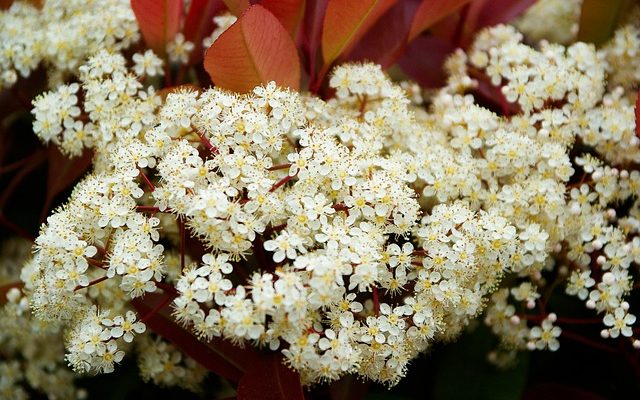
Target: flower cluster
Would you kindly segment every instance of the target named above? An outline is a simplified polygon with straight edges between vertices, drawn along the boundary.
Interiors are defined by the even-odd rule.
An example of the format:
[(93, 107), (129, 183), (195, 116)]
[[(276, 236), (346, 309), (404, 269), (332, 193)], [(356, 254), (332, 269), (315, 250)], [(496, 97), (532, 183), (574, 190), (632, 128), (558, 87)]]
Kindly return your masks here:
[[(635, 134), (634, 94), (620, 85), (617, 64), (620, 60), (615, 54), (628, 56), (628, 42), (621, 43), (620, 37), (637, 28), (627, 26), (620, 29), (601, 51), (580, 42), (566, 47), (542, 42), (537, 50), (522, 43), (522, 36), (510, 27), (497, 27), (481, 33), (468, 55), (460, 53), (450, 60), (450, 86), (457, 90), (466, 85), (469, 90), (484, 76), (505, 95), (502, 106), (509, 117), (509, 136), (519, 131), (527, 138), (544, 146), (546, 155), (573, 153), (573, 165), (554, 161), (534, 187), (527, 187), (521, 178), (511, 184), (508, 192), (496, 193), (497, 198), (506, 198), (513, 208), (508, 213), (521, 216), (514, 223), (528, 242), (524, 247), (536, 251), (539, 257), (528, 269), (518, 271), (520, 286), (502, 289), (493, 295), (485, 320), (500, 337), (507, 348), (558, 349), (561, 329), (553, 323), (572, 324), (572, 319), (545, 313), (548, 297), (555, 286), (565, 284), (567, 294), (579, 297), (588, 309), (594, 309), (601, 317), (603, 338), (631, 337), (634, 346), (640, 346), (631, 328), (637, 317), (630, 313), (627, 301), (640, 260), (639, 213), (640, 174), (637, 169), (640, 153), (639, 141)], [(561, 184), (549, 185), (548, 176), (561, 174)], [(632, 76), (626, 75), (625, 88), (638, 85)], [(509, 161), (512, 166), (527, 158), (526, 152), (519, 152), (519, 160)], [(615, 76), (607, 85), (605, 79), (607, 71)], [(542, 325), (531, 327), (538, 321)]]
[(207, 371), (192, 359), (186, 356), (171, 344), (165, 341), (158, 339), (154, 340), (147, 336), (142, 336), (138, 343), (138, 364), (141, 376), (146, 381), (151, 381), (156, 384), (162, 386), (178, 386), (197, 391)]
[[(634, 114), (638, 38), (636, 25), (623, 27), (601, 50), (584, 43), (527, 45), (516, 28), (502, 25), (482, 31), (467, 52), (459, 50), (447, 60), (448, 84), (423, 99), (417, 85), (393, 83), (376, 64), (349, 64), (336, 67), (328, 83), (334, 96), (327, 100), (267, 83), (245, 94), (183, 86), (158, 94), (140, 78), (161, 73), (162, 61), (150, 51), (133, 55), (131, 64), (122, 54), (104, 49), (96, 52), (78, 69), (77, 82), (61, 85), (33, 100), (34, 131), (43, 142), (55, 144), (72, 157), (89, 148), (94, 154), (92, 172), (76, 186), (67, 203), (48, 218), (35, 242), (35, 254), (22, 270), (23, 292), (13, 290), (10, 301), (25, 309), (27, 300), (37, 318), (64, 332), (67, 362), (78, 372), (110, 372), (136, 342), (142, 376), (157, 383), (196, 388), (206, 372), (171, 345), (145, 332), (145, 324), (171, 302), (172, 317), (205, 343), (217, 337), (279, 351), (305, 384), (335, 380), (348, 373), (391, 385), (404, 376), (409, 362), (436, 342), (453, 340), (481, 312), (507, 351), (557, 349), (571, 319), (554, 313), (548, 299), (559, 286), (596, 315), (603, 339), (624, 337), (640, 348), (632, 327), (636, 320), (628, 300), (640, 262), (640, 149)], [(193, 46), (179, 33), (167, 48), (170, 61), (186, 63)], [(132, 307), (152, 297), (161, 300), (147, 315), (136, 315)], [(236, 18), (224, 14), (215, 20), (219, 27), (206, 41), (214, 40)], [(123, 46), (131, 35), (115, 36)], [(568, 30), (557, 41), (571, 41)]]
[(75, 387), (74, 382), (75, 376), (71, 370), (67, 368), (64, 362), (63, 329), (60, 323), (45, 324), (30, 315), (29, 302), (15, 282), (19, 282), (20, 269), (29, 256), (31, 243), (25, 240), (14, 240), (4, 242), (0, 250), (0, 324), (0, 397), (6, 399), (27, 399), (35, 392), (46, 394), (50, 398), (83, 398), (84, 391)]
[(557, 43), (566, 44), (574, 42), (579, 30), (579, 22), (583, 0), (538, 0), (520, 17), (514, 21), (514, 25), (530, 40), (536, 42), (542, 40), (546, 40)]
[(91, 55), (101, 50), (118, 51), (127, 48), (139, 39), (138, 25), (128, 0), (48, 0), (39, 8), (27, 1), (16, 1), (5, 11), (0, 11), (0, 89), (13, 85), (19, 77), (27, 77), (41, 64), (46, 65), (50, 84), (53, 88), (64, 81), (66, 76), (76, 74), (79, 66)]
[[(34, 100), (32, 113), (35, 117), (34, 132), (45, 143), (53, 142), (59, 146), (62, 151), (70, 155), (80, 155), (85, 148), (92, 147), (111, 151), (110, 143), (117, 137), (122, 141), (135, 138), (145, 126), (151, 124), (155, 119), (154, 113), (160, 101), (154, 94), (153, 87), (143, 90), (138, 75), (128, 70), (124, 56), (102, 50), (92, 57), (80, 69), (80, 84), (76, 83), (59, 86), (54, 90), (41, 95)], [(161, 61), (148, 49), (144, 54), (136, 54), (132, 57), (135, 63), (132, 69), (138, 73), (147, 74), (158, 74)], [(83, 89), (82, 96), (84, 100), (81, 109), (78, 104), (78, 92), (81, 84)], [(140, 166), (147, 166), (142, 161)]]

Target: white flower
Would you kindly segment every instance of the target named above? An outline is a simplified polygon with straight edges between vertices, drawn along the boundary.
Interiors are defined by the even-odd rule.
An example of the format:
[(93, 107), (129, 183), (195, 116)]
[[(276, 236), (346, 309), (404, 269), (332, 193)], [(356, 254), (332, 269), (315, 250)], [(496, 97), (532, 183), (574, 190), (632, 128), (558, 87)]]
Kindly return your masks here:
[(151, 50), (147, 49), (144, 54), (136, 53), (132, 56), (134, 63), (133, 71), (140, 76), (146, 75), (151, 76), (161, 75), (163, 73), (162, 68), (163, 61)]
[(531, 328), (529, 336), (537, 349), (540, 350), (547, 348), (552, 351), (558, 350), (559, 346), (559, 342), (557, 339), (560, 335), (562, 331), (560, 327), (554, 326), (549, 318), (547, 318), (542, 323), (540, 327), (538, 326)]
[(604, 324), (609, 327), (608, 331), (611, 338), (617, 338), (621, 334), (626, 337), (630, 337), (634, 334), (631, 326), (636, 322), (636, 317), (632, 314), (627, 313), (621, 306), (615, 309), (613, 314), (607, 313), (603, 319)]

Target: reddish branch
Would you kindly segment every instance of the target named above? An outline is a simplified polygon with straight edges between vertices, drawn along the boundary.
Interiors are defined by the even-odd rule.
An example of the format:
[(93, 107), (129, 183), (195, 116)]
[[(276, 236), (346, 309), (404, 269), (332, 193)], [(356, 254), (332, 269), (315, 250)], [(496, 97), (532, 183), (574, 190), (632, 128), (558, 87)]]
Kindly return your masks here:
[(139, 167), (139, 172), (142, 179), (145, 183), (149, 189), (150, 193), (151, 192), (155, 191), (155, 187), (153, 184), (144, 172)]
[(200, 139), (200, 141), (208, 151), (212, 154), (219, 154), (219, 152), (217, 148), (213, 145), (211, 143), (206, 137), (205, 134), (199, 131), (196, 131), (196, 133)]
[(99, 278), (93, 280), (88, 283), (88, 285), (84, 286), (79, 285), (74, 288), (74, 292), (75, 291), (92, 286), (97, 284), (109, 278), (106, 275)]
[(172, 301), (178, 296), (173, 293), (166, 293), (166, 295), (165, 299), (157, 305), (141, 318), (140, 321), (144, 323), (146, 322), (163, 308), (172, 302)]
[(287, 175), (274, 184), (270, 190), (269, 191), (269, 192), (273, 192), (290, 181), (293, 177), (289, 175)]
[(276, 164), (269, 168), (266, 169), (269, 171), (273, 171), (277, 170), (286, 169), (290, 168), (291, 164), (292, 163), (284, 163), (282, 164)]
[(379, 296), (378, 289), (375, 285), (372, 289), (372, 294), (373, 306), (374, 312), (376, 316), (379, 315), (380, 307)]
[(562, 337), (566, 338), (585, 345), (594, 348), (602, 350), (608, 352), (617, 353), (618, 351), (614, 348), (609, 346), (590, 339), (576, 334), (565, 330), (563, 330), (561, 334)]

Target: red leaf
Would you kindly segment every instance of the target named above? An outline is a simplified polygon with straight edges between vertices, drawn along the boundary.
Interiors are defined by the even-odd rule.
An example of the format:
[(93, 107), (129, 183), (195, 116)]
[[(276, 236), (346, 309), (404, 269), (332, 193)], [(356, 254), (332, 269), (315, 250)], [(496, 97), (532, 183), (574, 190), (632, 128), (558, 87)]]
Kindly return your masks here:
[(278, 353), (270, 353), (262, 356), (255, 361), (240, 380), (237, 389), (237, 400), (251, 400), (255, 399), (268, 400), (300, 400), (304, 399), (303, 391), (300, 382), (299, 374), (286, 366), (282, 362), (282, 356)]
[(320, 47), (321, 34), (322, 30), (322, 25), (328, 4), (328, 0), (307, 0), (305, 9), (304, 20), (302, 26), (302, 47), (302, 51), (306, 58), (305, 68), (310, 77), (310, 81), (314, 81), (316, 77), (318, 54)]
[(213, 17), (226, 8), (222, 0), (192, 0), (187, 13), (183, 31), (186, 40), (194, 43), (194, 49), (191, 54), (190, 63), (194, 64), (198, 63), (202, 60), (204, 53), (202, 46), (202, 40), (206, 37), (211, 34), (215, 27)]
[(260, 4), (271, 12), (280, 22), (289, 33), (294, 40), (296, 38), (300, 24), (304, 15), (305, 7), (305, 0), (263, 0)]
[(369, 30), (349, 54), (347, 58), (352, 61), (361, 60), (368, 60), (380, 64), (385, 68), (393, 65), (404, 52), (412, 20), (421, 0), (405, 0), (397, 3), (390, 8)]
[(456, 47), (447, 40), (434, 36), (420, 36), (410, 43), (399, 63), (402, 70), (423, 87), (435, 88), (441, 86), (445, 83), (446, 76), (443, 70), (443, 64), (446, 58)]
[(131, 0), (131, 6), (138, 22), (143, 37), (147, 45), (158, 54), (163, 55), (166, 53), (166, 44), (173, 39), (178, 32), (180, 27), (180, 18), (183, 8), (183, 0)]
[(509, 22), (521, 14), (537, 1), (535, 0), (475, 0), (469, 4), (468, 12), (466, 13), (462, 28), (458, 42), (461, 47), (467, 47), (474, 39), (476, 33), (480, 30), (485, 27)]
[[(202, 342), (198, 338), (175, 322), (166, 309), (155, 313), (146, 319), (145, 323), (149, 329), (169, 341), (184, 353), (210, 371), (233, 382), (239, 382), (246, 371), (260, 358), (252, 348), (241, 348), (233, 346), (230, 342), (217, 338), (207, 343)], [(164, 301), (169, 294), (150, 293), (142, 298), (132, 299), (132, 304), (141, 317), (147, 316), (157, 305)]]
[(486, 0), (478, 1), (476, 0), (469, 5), (471, 9), (477, 8), (482, 11), (478, 13), (477, 23), (474, 28), (474, 32), (484, 27), (509, 22), (521, 14), (534, 4), (538, 0)]
[(348, 53), (382, 15), (397, 1), (395, 0), (329, 0), (323, 24), (322, 39), (322, 51), (324, 63), (324, 70), (328, 70), (329, 65), (341, 55)]
[(418, 9), (411, 25), (408, 41), (411, 41), (421, 33), (443, 18), (453, 13), (471, 0), (423, 0)]
[(249, 7), (249, 0), (222, 0), (225, 4), (226, 5), (228, 10), (234, 15), (238, 17)]
[(640, 92), (638, 92), (635, 107), (635, 125), (636, 123), (635, 129), (636, 135), (640, 140)]
[(299, 90), (300, 80), (300, 64), (295, 44), (287, 31), (272, 13), (260, 5), (254, 5), (249, 8), (235, 23), (220, 36), (206, 52), (204, 62), (204, 66), (215, 84), (223, 88), (242, 93), (250, 91), (256, 86), (274, 80), (279, 86), (287, 86), (295, 90)]

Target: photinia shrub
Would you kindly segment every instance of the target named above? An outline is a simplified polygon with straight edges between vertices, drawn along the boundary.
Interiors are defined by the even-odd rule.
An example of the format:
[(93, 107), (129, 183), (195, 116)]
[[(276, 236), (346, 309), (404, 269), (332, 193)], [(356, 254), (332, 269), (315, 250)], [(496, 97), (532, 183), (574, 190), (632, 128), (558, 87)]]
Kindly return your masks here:
[[(502, 368), (514, 367), (526, 352), (558, 350), (566, 341), (619, 357), (640, 377), (635, 307), (640, 251), (640, 135), (638, 131), (638, 7), (632, 1), (548, 0), (281, 0), (117, 0), (109, 1), (0, 1), (0, 101), (3, 118), (0, 153), (0, 224), (3, 228), (0, 268), (0, 390), (8, 398), (26, 398), (35, 391), (59, 398), (84, 397), (76, 376), (116, 372), (132, 353), (143, 381), (213, 395), (206, 382), (212, 374), (223, 382), (217, 393), (248, 399), (356, 398), (364, 396), (370, 381), (394, 387), (412, 370), (412, 363), (439, 343), (452, 342), (482, 321), (498, 339), (486, 359)], [(20, 201), (28, 189), (37, 190), (36, 205)], [(456, 396), (440, 386), (433, 390), (441, 397)]]

